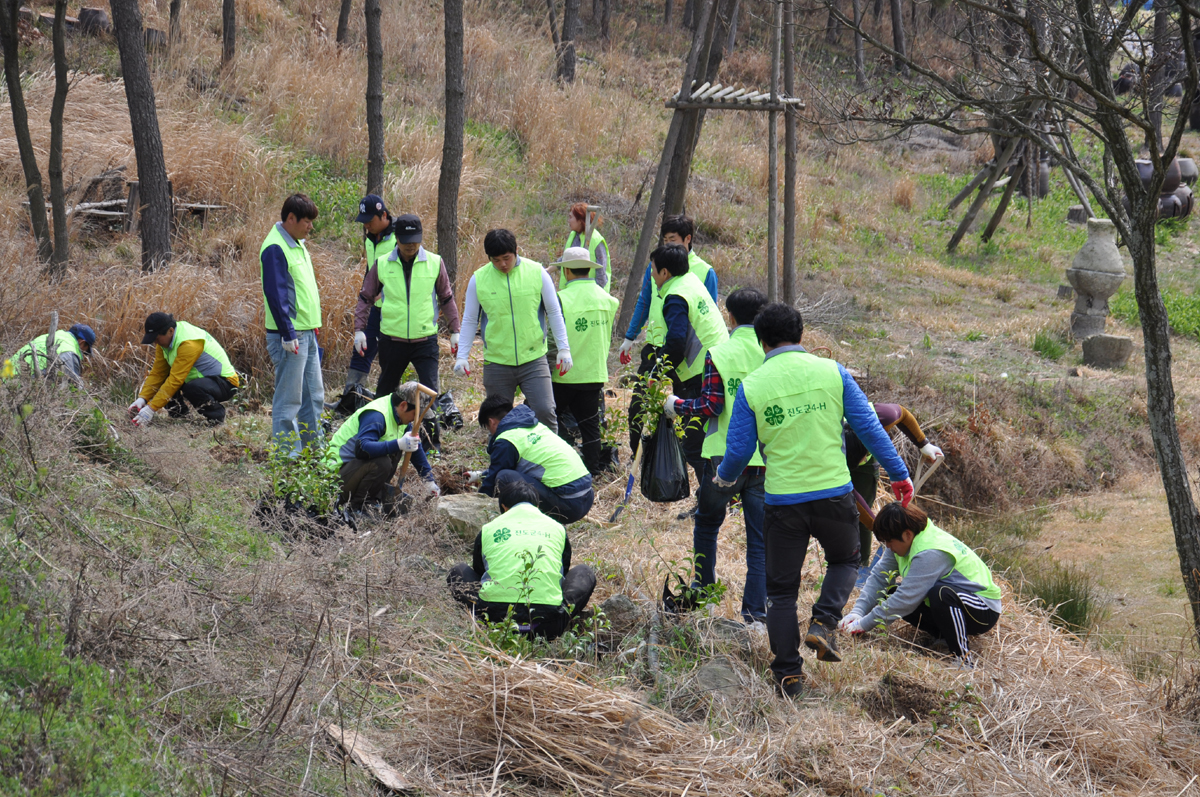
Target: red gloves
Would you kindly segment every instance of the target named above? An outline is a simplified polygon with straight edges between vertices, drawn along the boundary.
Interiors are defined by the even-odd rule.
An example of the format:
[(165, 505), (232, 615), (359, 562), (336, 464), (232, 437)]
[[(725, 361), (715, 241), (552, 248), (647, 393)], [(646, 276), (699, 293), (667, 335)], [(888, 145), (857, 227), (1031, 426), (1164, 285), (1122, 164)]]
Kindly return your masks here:
[(914, 489), (913, 484), (910, 478), (907, 478), (902, 481), (895, 481), (891, 482), (891, 486), (896, 499), (900, 502), (902, 506), (907, 507), (913, 498), (914, 494)]

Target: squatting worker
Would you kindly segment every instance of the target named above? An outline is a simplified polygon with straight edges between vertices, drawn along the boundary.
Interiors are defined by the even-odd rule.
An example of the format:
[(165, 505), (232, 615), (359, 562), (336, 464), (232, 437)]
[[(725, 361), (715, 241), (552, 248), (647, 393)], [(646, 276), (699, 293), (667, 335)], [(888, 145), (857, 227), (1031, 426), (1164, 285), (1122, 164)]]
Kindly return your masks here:
[[(646, 333), (645, 344), (641, 350), (638, 371), (639, 377), (654, 368), (666, 335), (666, 324), (663, 315), (663, 303), (652, 278), (653, 266), (648, 263), (629, 327), (620, 348), (620, 363), (625, 364), (632, 362), (631, 351), (643, 329)], [(673, 244), (683, 246), (687, 251), (689, 272), (699, 280), (715, 303), (718, 296), (718, 282), (716, 272), (693, 250), (694, 221), (684, 214), (664, 216), (660, 231), (662, 245)], [(642, 430), (640, 422), (642, 394), (640, 381), (632, 393), (629, 406), (629, 426), (631, 451), (635, 454), (640, 443)]]
[(766, 553), (767, 627), (773, 658), (771, 667), (781, 693), (792, 698), (803, 692), (796, 605), (803, 567), (810, 539), (815, 537), (825, 553), (827, 568), (804, 640), (820, 661), (840, 661), (833, 633), (855, 582), (859, 552), (857, 514), (843, 448), (843, 418), (889, 473), (897, 498), (907, 504), (914, 492), (908, 472), (857, 383), (841, 364), (809, 354), (801, 345), (803, 325), (800, 313), (782, 302), (764, 306), (754, 321), (755, 333), (765, 353), (764, 364), (746, 377), (738, 389), (728, 430), (726, 455), (713, 481), (720, 487), (732, 487), (759, 448), (766, 466), (764, 529)]
[(852, 611), (839, 624), (840, 629), (853, 634), (863, 633), (888, 624), (901, 617), (916, 628), (933, 635), (935, 649), (945, 646), (957, 657), (969, 661), (968, 637), (984, 633), (996, 626), (1001, 610), (1001, 592), (987, 566), (972, 549), (934, 524), (923, 511), (915, 506), (892, 503), (884, 506), (875, 519), (873, 533), (887, 550), (875, 565)]
[(437, 333), (439, 309), (449, 328), (452, 353), (456, 355), (459, 340), (460, 318), (448, 273), (441, 258), (422, 247), (423, 229), (421, 220), (417, 215), (405, 214), (397, 217), (392, 226), (396, 243), (394, 248), (371, 264), (363, 282), (355, 310), (355, 350), (366, 352), (369, 346), (369, 319), (374, 312), (380, 312), (378, 347), (381, 372), (375, 395), (388, 394), (395, 390), (408, 366), (412, 364), (420, 383), (436, 391), (439, 387), (438, 369), (439, 353)]
[(489, 396), (481, 405), (478, 414), (479, 425), (490, 433), (487, 449), (490, 459), (489, 467), (485, 471), (471, 474), (472, 480), (480, 480), (480, 493), (492, 495), (504, 484), (513, 481), (527, 482), (535, 488), (539, 509), (563, 523), (572, 523), (586, 516), (594, 501), (595, 495), (591, 475), (576, 451), (546, 426), (540, 423), (528, 404), (514, 408), (510, 399), (501, 395)]
[[(565, 260), (567, 250), (574, 247), (581, 247), (587, 249), (587, 259), (596, 264), (593, 278), (597, 285), (607, 293), (611, 291), (611, 281), (609, 273), (610, 255), (606, 241), (597, 228), (603, 220), (597, 215), (594, 219), (594, 225), (588, 238), (586, 226), (588, 207), (587, 202), (577, 202), (570, 206), (568, 217), (570, 231), (563, 249)], [(566, 284), (567, 277), (560, 263), (559, 282), (560, 291)]]
[(319, 210), (305, 194), (293, 194), (283, 204), (280, 222), (275, 224), (260, 248), (261, 271), (265, 310), (267, 349), (275, 369), (275, 389), (272, 401), (272, 435), (278, 451), (297, 456), (303, 447), (319, 443), (321, 436), (320, 418), (324, 403), (324, 390), (317, 336), (322, 319), (319, 293), (310, 256), (305, 244)]
[(24, 346), (16, 350), (10, 359), (13, 367), (19, 371), (33, 372), (35, 363), (39, 374), (48, 375), (58, 368), (78, 382), (82, 377), (82, 356), (91, 354), (97, 337), (89, 325), (75, 324), (65, 331), (57, 329), (51, 342), (49, 333), (39, 336)]
[(550, 639), (559, 637), (588, 604), (596, 584), (595, 574), (586, 563), (571, 567), (571, 547), (565, 528), (538, 508), (538, 494), (530, 484), (511, 480), (499, 487), (498, 500), (502, 515), (483, 527), (475, 539), (471, 566), (461, 562), (451, 569), (447, 580), (455, 599), (491, 622), (504, 621), (512, 611), (512, 617), (525, 633)]
[(170, 417), (177, 418), (188, 414), (188, 403), (213, 426), (222, 423), (226, 415), (224, 404), (232, 398), (239, 384), (239, 377), (223, 347), (206, 330), (162, 312), (154, 312), (147, 317), (142, 345), (154, 345), (155, 351), (153, 364), (139, 391), (139, 397), (127, 408), (135, 426), (148, 427), (157, 412), (165, 406)]
[(546, 328), (548, 323), (557, 344), (557, 371), (564, 376), (572, 367), (572, 355), (553, 281), (540, 263), (518, 256), (515, 235), (506, 229), (493, 229), (484, 238), (484, 249), (491, 262), (479, 268), (470, 279), (466, 293), (462, 330), (464, 341), (458, 352), (454, 370), (459, 375), (469, 375), (468, 357), (477, 328), (483, 340), (484, 358), (483, 384), (488, 396), (499, 395), (513, 400), (518, 386), (541, 422), (556, 432), (557, 424), (547, 353)]
[(746, 623), (766, 622), (765, 551), (763, 533), (765, 487), (765, 468), (758, 450), (730, 488), (718, 487), (712, 479), (726, 453), (726, 437), (737, 390), (744, 379), (763, 364), (764, 354), (755, 334), (753, 320), (766, 302), (766, 297), (757, 290), (745, 288), (733, 291), (726, 299), (726, 307), (736, 326), (727, 340), (709, 350), (705, 359), (702, 387), (698, 398), (685, 400), (671, 394), (663, 404), (667, 417), (699, 418), (706, 422), (702, 453), (706, 463), (699, 482), (693, 537), (695, 564), (694, 591), (716, 583), (717, 543), (719, 530), (726, 517), (726, 508), (732, 498), (741, 498), (746, 538), (746, 575), (740, 612)]
[(412, 434), (412, 424), (415, 418), (419, 389), (418, 382), (408, 382), (399, 386), (395, 392), (381, 396), (368, 403), (349, 417), (333, 436), (323, 459), (329, 467), (337, 470), (341, 486), (339, 505), (349, 502), (350, 508), (358, 512), (368, 500), (383, 502), (385, 511), (395, 508), (400, 493), (389, 485), (406, 451), (411, 454), (410, 462), (432, 495), (441, 494), (421, 445), (419, 435)]
[(564, 431), (563, 416), (568, 412), (574, 415), (580, 431), (583, 461), (594, 478), (604, 470), (601, 461), (601, 415), (605, 385), (608, 379), (607, 366), (613, 321), (619, 308), (619, 302), (598, 285), (593, 275), (599, 273), (598, 264), (589, 259), (588, 250), (581, 247), (569, 247), (558, 264), (566, 281), (558, 295), (575, 364), (566, 374), (552, 373), (554, 398), (560, 433)]
[[(366, 269), (364, 273), (364, 278), (379, 258), (389, 255), (396, 248), (396, 237), (394, 231), (394, 219), (380, 196), (371, 193), (360, 201), (358, 214), (354, 220), (363, 226)], [(356, 333), (349, 366), (347, 371), (345, 393), (357, 385), (366, 386), (368, 376), (378, 348), (382, 299), (377, 299), (370, 305), (365, 322), (359, 327), (358, 313), (356, 309)], [(364, 345), (360, 345), (360, 338), (357, 332), (362, 330)]]

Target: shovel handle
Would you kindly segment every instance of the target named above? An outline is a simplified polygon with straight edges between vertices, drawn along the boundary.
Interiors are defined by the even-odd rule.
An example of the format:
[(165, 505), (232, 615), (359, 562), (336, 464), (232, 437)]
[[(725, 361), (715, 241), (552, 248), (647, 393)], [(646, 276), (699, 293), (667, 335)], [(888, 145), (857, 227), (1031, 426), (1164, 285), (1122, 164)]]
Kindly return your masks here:
[[(419, 436), (421, 425), (428, 411), (432, 407), (438, 393), (423, 385), (418, 385), (418, 393), (416, 399), (416, 415), (412, 425), (415, 433)], [(405, 452), (402, 462), (397, 472), (396, 483), (400, 484), (405, 476), (412, 456), (412, 452)], [(431, 398), (422, 409), (421, 395)]]

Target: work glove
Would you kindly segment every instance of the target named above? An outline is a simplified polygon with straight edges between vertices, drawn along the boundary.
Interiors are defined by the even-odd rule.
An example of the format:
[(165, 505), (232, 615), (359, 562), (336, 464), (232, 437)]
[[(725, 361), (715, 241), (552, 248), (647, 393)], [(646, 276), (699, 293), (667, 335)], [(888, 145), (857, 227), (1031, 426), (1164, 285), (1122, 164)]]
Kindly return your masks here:
[(733, 487), (736, 483), (736, 480), (727, 481), (714, 474), (712, 481), (713, 484), (719, 488), (726, 489)]
[(632, 357), (630, 353), (635, 344), (634, 340), (626, 338), (622, 343), (619, 349), (620, 354), (619, 358), (620, 364), (628, 364), (632, 362)]
[(678, 396), (671, 394), (665, 400), (663, 406), (663, 410), (666, 417), (671, 418), (676, 418), (677, 414), (676, 403), (680, 400)]
[(147, 401), (145, 399), (138, 397), (128, 408), (128, 414), (132, 417), (136, 415), (141, 409), (147, 405)]
[(420, 447), (420, 437), (409, 434), (404, 434), (396, 440), (400, 451), (405, 452), (416, 452)]
[(866, 632), (863, 622), (864, 618), (860, 615), (852, 612), (844, 617), (838, 624), (838, 630), (847, 633), (855, 635), (861, 634)]
[(454, 367), (454, 371), (457, 375), (464, 376), (470, 376), (469, 363), (464, 357), (456, 360)]
[(283, 341), (282, 345), (285, 352), (295, 355), (299, 355), (300, 346), (300, 342), (298, 338), (295, 338), (289, 341)]
[(483, 475), (484, 471), (467, 471), (467, 484), (478, 484), (482, 482)]
[(459, 347), (460, 333), (451, 333), (449, 338), (452, 356), (457, 358)]
[(138, 413), (133, 417), (132, 422), (136, 427), (143, 428), (148, 427), (154, 418), (155, 412), (152, 408), (147, 405), (142, 407)]
[(569, 372), (573, 365), (573, 361), (569, 352), (558, 351), (556, 362), (558, 368), (558, 372), (560, 376), (566, 375)]
[(943, 450), (927, 441), (925, 445), (920, 448), (920, 452), (922, 456), (926, 461), (931, 463), (937, 459), (944, 457)]
[(436, 481), (430, 480), (424, 483), (429, 495), (436, 498), (441, 496), (441, 491), (440, 487)]
[(367, 347), (367, 339), (364, 331), (356, 331), (354, 335), (354, 341), (353, 346), (356, 353), (360, 355), (365, 354)]
[(910, 477), (900, 481), (895, 481), (891, 482), (891, 487), (896, 498), (896, 500), (900, 502), (902, 506), (907, 507), (911, 501), (914, 495), (914, 487)]

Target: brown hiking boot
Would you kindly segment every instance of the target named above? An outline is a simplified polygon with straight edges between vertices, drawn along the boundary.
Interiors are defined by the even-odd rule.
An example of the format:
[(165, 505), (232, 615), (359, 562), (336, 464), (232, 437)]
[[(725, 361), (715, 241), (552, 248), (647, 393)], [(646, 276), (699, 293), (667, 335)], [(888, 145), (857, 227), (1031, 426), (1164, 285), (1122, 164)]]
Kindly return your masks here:
[(838, 652), (833, 632), (818, 621), (814, 620), (810, 624), (804, 641), (807, 647), (815, 651), (817, 660), (824, 662), (840, 662), (841, 658)]
[(805, 687), (804, 678), (801, 674), (783, 678), (776, 684), (782, 696), (793, 699), (799, 698), (803, 696)]

